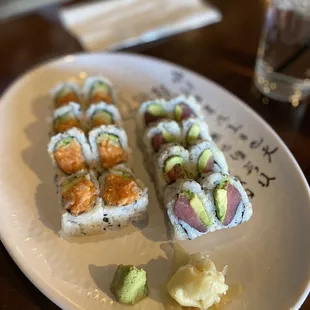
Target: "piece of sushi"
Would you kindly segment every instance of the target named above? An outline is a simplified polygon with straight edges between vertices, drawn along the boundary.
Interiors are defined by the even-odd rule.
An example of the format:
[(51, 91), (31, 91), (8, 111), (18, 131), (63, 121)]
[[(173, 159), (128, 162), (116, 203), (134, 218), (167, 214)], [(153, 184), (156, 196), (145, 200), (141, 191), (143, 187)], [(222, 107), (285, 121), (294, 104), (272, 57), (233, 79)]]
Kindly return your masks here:
[(189, 148), (189, 166), (188, 171), (191, 178), (197, 178), (203, 173), (215, 172), (219, 172), (228, 173), (228, 166), (224, 154), (219, 150), (214, 142), (208, 141), (198, 141)]
[(187, 178), (187, 168), (189, 156), (188, 151), (183, 147), (178, 144), (170, 143), (163, 146), (158, 153), (155, 160), (156, 174), (156, 178), (157, 188), (159, 196), (162, 196), (164, 190), (166, 186), (175, 182), (180, 179), (184, 179)]
[(221, 173), (211, 173), (203, 176), (199, 182), (204, 190), (209, 202), (209, 207), (216, 209), (216, 222), (219, 228), (219, 229), (236, 226), (250, 219), (253, 213), (252, 206), (244, 189), (239, 180), (227, 174)]
[(106, 77), (100, 76), (91, 76), (86, 79), (83, 86), (83, 91), (82, 89), (84, 101), (86, 105), (86, 108), (90, 106), (91, 104), (103, 101), (104, 102), (108, 104), (115, 104), (116, 100), (115, 95), (112, 84)]
[(92, 163), (93, 157), (91, 152), (90, 147), (84, 133), (80, 129), (72, 128), (62, 133), (60, 133), (52, 137), (48, 145), (48, 152), (51, 158), (53, 165), (57, 168), (60, 173), (69, 174), (73, 174), (80, 170), (87, 169)]
[(174, 239), (183, 240), (190, 239), (190, 240), (216, 230), (217, 228), (215, 221), (215, 214), (214, 207), (209, 203), (206, 195), (200, 185), (200, 184), (193, 180), (180, 180), (173, 184), (167, 187), (164, 194), (164, 199), (168, 217), (172, 226), (173, 236)]
[(162, 145), (169, 143), (181, 143), (181, 132), (180, 127), (178, 123), (172, 120), (164, 120), (156, 123), (151, 126), (145, 131), (144, 138), (144, 143), (146, 151), (149, 154), (157, 153)]
[(106, 229), (116, 229), (127, 225), (130, 223), (145, 220), (147, 216), (148, 194), (148, 190), (141, 181), (136, 178), (132, 170), (123, 164), (121, 164), (116, 166), (104, 173), (102, 175), (99, 179), (100, 185), (100, 192), (104, 213), (103, 224)]
[(182, 121), (181, 125), (182, 135), (182, 141), (184, 146), (188, 147), (193, 144), (200, 140), (201, 141), (212, 141), (212, 139), (209, 133), (208, 125), (203, 121), (200, 119), (193, 117), (186, 119)]
[(73, 102), (69, 102), (68, 104), (60, 107), (54, 111), (53, 116), (53, 131), (55, 134), (64, 132), (65, 131), (73, 127), (82, 129), (82, 115), (79, 104)]
[(86, 112), (86, 120), (88, 129), (90, 130), (94, 128), (98, 127), (102, 125), (115, 125), (113, 124), (121, 125), (121, 117), (119, 111), (117, 107), (113, 105), (105, 103), (106, 102), (101, 101), (101, 102), (90, 105)]
[(203, 120), (203, 116), (201, 112), (201, 108), (196, 99), (192, 96), (187, 97), (183, 95), (176, 97), (167, 102), (167, 108), (169, 112), (169, 118), (172, 119), (177, 120), (175, 121), (180, 122), (186, 119), (194, 117)]
[(89, 132), (89, 140), (94, 158), (95, 159), (96, 169), (99, 171), (107, 170), (118, 164), (123, 163), (128, 161), (130, 152), (128, 145), (127, 135), (124, 129), (118, 126), (114, 125), (102, 125), (94, 129)]
[(137, 121), (138, 133), (142, 136), (143, 136), (145, 129), (150, 125), (164, 119), (168, 118), (168, 112), (166, 104), (166, 101), (163, 99), (155, 99), (157, 100), (152, 100), (142, 103), (137, 113)]
[(65, 83), (60, 83), (54, 87), (51, 91), (51, 95), (54, 105), (55, 108), (58, 108), (67, 104), (70, 102), (74, 102), (80, 105), (82, 101), (81, 92), (80, 88), (78, 84), (73, 82), (63, 82)]
[(99, 194), (99, 185), (95, 175), (92, 171), (83, 170), (71, 175), (59, 178), (57, 184), (57, 189), (62, 216), (61, 217), (61, 228), (60, 235), (67, 237), (71, 236), (90, 235), (102, 232), (103, 211), (102, 204)]

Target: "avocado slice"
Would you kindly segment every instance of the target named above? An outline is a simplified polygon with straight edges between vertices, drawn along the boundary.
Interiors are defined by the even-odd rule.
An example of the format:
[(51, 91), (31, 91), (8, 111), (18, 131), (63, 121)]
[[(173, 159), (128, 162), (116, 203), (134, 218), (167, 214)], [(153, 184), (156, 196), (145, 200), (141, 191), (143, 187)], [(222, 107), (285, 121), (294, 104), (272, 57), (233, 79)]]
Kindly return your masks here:
[(80, 176), (82, 177), (76, 177), (70, 180), (65, 181), (62, 185), (61, 188), (61, 190), (63, 193), (68, 191), (74, 186), (80, 182), (84, 177), (85, 176)]
[(118, 302), (122, 304), (126, 304), (131, 305), (137, 303), (148, 295), (147, 276), (146, 271), (142, 269), (139, 269), (134, 266), (128, 265), (130, 266), (119, 265), (116, 271), (112, 282), (110, 288), (111, 291), (114, 295)]
[(226, 216), (227, 208), (227, 185), (228, 183), (226, 179), (225, 179), (215, 188), (214, 193), (214, 198), (217, 214), (218, 219), (223, 223), (224, 220)]
[(165, 141), (168, 142), (173, 142), (175, 140), (173, 135), (168, 132), (169, 131), (163, 130), (162, 134)]
[(164, 108), (161, 105), (157, 104), (150, 104), (147, 109), (147, 112), (152, 115), (155, 116), (164, 116), (165, 114)]
[(55, 149), (56, 150), (57, 150), (62, 147), (65, 146), (69, 145), (73, 140), (75, 138), (71, 137), (67, 137), (69, 138), (65, 138), (61, 140), (56, 144)]
[(200, 219), (205, 225), (209, 227), (212, 224), (208, 216), (206, 211), (203, 206), (200, 200), (196, 194), (194, 194), (193, 198), (190, 199), (190, 204)]
[(75, 90), (72, 87), (68, 86), (63, 86), (58, 92), (56, 96), (57, 100), (58, 99), (66, 95), (71, 92), (74, 92), (72, 93), (76, 94)]
[(99, 110), (94, 113), (92, 117), (93, 121), (95, 121), (95, 120), (99, 122), (100, 121), (101, 123), (109, 125), (109, 124), (113, 124), (113, 116), (108, 112), (104, 110)]
[(205, 170), (210, 160), (213, 159), (213, 155), (211, 151), (208, 149), (207, 149), (203, 151), (198, 160), (197, 166), (199, 173), (203, 173)]
[(184, 162), (183, 157), (176, 155), (177, 156), (173, 156), (167, 159), (165, 163), (164, 170), (165, 172), (169, 172), (175, 165), (181, 165), (183, 168), (183, 164)]
[(193, 124), (190, 128), (187, 134), (187, 142), (190, 144), (196, 141), (200, 134), (200, 126), (197, 124)]
[(115, 170), (117, 169), (113, 170), (112, 169), (112, 173), (115, 175), (121, 176), (125, 178), (126, 179), (133, 179), (133, 176), (129, 173), (125, 171), (121, 170)]
[(102, 92), (108, 94), (110, 89), (110, 87), (106, 84), (102, 82), (96, 82), (98, 83), (94, 83), (91, 89), (90, 94), (93, 94), (95, 92)]
[(183, 114), (182, 106), (180, 105), (176, 105), (175, 110), (175, 117), (177, 121), (181, 121), (182, 119), (182, 112)]
[(115, 144), (119, 144), (119, 140), (118, 136), (111, 134), (107, 133), (103, 133), (99, 135), (98, 135), (97, 139), (97, 143), (98, 143), (103, 140), (109, 140)]

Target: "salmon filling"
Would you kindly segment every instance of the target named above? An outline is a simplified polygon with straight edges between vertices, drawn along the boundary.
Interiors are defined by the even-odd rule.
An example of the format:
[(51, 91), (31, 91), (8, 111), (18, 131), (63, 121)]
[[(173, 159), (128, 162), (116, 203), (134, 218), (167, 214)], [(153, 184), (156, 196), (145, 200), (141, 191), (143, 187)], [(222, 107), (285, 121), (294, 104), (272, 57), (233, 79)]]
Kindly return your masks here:
[(81, 128), (80, 123), (77, 118), (73, 117), (72, 118), (64, 120), (56, 120), (55, 123), (55, 131), (56, 133), (60, 133), (65, 131), (69, 129), (74, 127), (79, 128)]
[(56, 98), (55, 102), (56, 108), (63, 106), (69, 103), (70, 101), (79, 103), (79, 99), (77, 95), (73, 92), (69, 92), (65, 94)]
[(68, 145), (64, 145), (62, 146), (54, 152), (54, 156), (57, 163), (60, 169), (67, 174), (71, 174), (83, 169), (86, 169), (87, 167), (82, 151), (80, 144), (78, 143), (74, 140), (72, 140)]
[(102, 197), (105, 203), (105, 204), (113, 206), (118, 205), (125, 205), (130, 204), (137, 200), (142, 191), (141, 190), (133, 179), (119, 175), (109, 174), (106, 178), (103, 192), (102, 193)]
[(86, 178), (82, 178), (79, 182), (75, 184), (66, 191), (62, 193), (62, 198), (64, 203), (64, 207), (73, 215), (77, 216), (92, 209), (96, 200), (97, 190), (92, 182)]
[(120, 163), (127, 161), (127, 155), (118, 143), (116, 143), (108, 139), (102, 139), (98, 144), (99, 153), (102, 165), (104, 169), (108, 169)]
[(98, 102), (103, 101), (109, 104), (112, 104), (112, 99), (111, 95), (108, 94), (104, 92), (100, 91), (94, 91), (91, 95), (90, 101), (93, 103), (94, 103)]

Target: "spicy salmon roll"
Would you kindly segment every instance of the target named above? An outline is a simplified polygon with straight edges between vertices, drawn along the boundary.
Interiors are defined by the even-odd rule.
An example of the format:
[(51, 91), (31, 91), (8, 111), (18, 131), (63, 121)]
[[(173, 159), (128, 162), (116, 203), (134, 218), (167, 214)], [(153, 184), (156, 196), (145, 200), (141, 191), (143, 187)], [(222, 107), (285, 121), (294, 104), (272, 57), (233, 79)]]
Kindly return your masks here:
[(173, 238), (180, 240), (193, 239), (212, 231), (216, 230), (214, 211), (214, 207), (208, 203), (208, 199), (200, 185), (200, 184), (192, 180), (180, 180), (173, 184), (167, 187), (164, 194), (164, 199), (168, 217), (173, 228)]
[(92, 160), (92, 154), (87, 140), (84, 133), (80, 130), (76, 128), (72, 128), (62, 133), (60, 133), (52, 137), (48, 145), (48, 152), (52, 160), (53, 165), (59, 169), (60, 173), (69, 174), (73, 174), (80, 170), (88, 169), (91, 164)]
[(111, 229), (125, 226), (131, 222), (134, 222), (146, 219), (147, 214), (148, 196), (148, 190), (141, 181), (136, 178), (132, 170), (123, 164), (121, 164), (114, 167), (102, 175), (99, 180), (100, 184), (100, 195), (102, 199), (104, 213), (103, 224), (105, 228)]
[(121, 125), (121, 117), (118, 109), (116, 106), (108, 104), (102, 101), (101, 102), (94, 104), (90, 105), (86, 112), (86, 118), (89, 130), (98, 127), (102, 125), (112, 125), (114, 124)]
[(157, 153), (162, 145), (169, 143), (180, 143), (181, 139), (181, 131), (178, 123), (172, 120), (164, 120), (158, 122), (151, 126), (147, 129), (144, 135), (144, 142), (146, 150), (148, 154)]
[(60, 233), (63, 236), (91, 235), (100, 232), (102, 227), (103, 211), (99, 194), (99, 185), (94, 173), (91, 171), (80, 171), (72, 175), (60, 178), (59, 178), (57, 186), (62, 215), (61, 222), (62, 227)]
[(182, 135), (182, 140), (184, 145), (188, 147), (189, 146), (195, 143), (200, 140), (203, 141), (212, 141), (212, 139), (209, 133), (208, 125), (203, 121), (197, 118), (192, 118), (192, 117), (182, 121), (181, 125)]
[(189, 148), (189, 166), (188, 170), (191, 177), (194, 178), (200, 177), (204, 173), (215, 172), (219, 172), (228, 173), (228, 166), (224, 154), (219, 150), (214, 142), (208, 141), (198, 141)]
[(80, 109), (80, 105), (73, 102), (69, 102), (68, 104), (59, 108), (54, 111), (53, 116), (53, 129), (54, 133), (61, 133), (73, 127), (80, 128), (82, 127), (82, 114)]
[(187, 97), (183, 95), (182, 95), (175, 98), (174, 98), (167, 102), (167, 107), (169, 111), (169, 118), (172, 119), (176, 120), (177, 122), (181, 122), (186, 119), (194, 117), (196, 118), (203, 119), (200, 106), (196, 100), (193, 96)]
[(83, 96), (86, 106), (87, 107), (94, 103), (100, 102), (102, 101), (108, 104), (115, 104), (115, 95), (112, 87), (112, 83), (106, 78), (101, 76), (91, 76), (93, 77), (88, 77), (85, 82), (83, 88)]
[(145, 129), (152, 124), (164, 119), (168, 118), (168, 112), (166, 102), (164, 99), (157, 99), (155, 100), (147, 101), (142, 104), (139, 109), (137, 113), (137, 125), (141, 135), (143, 136), (144, 132)]
[(201, 178), (200, 183), (208, 199), (209, 207), (216, 209), (216, 222), (219, 227), (218, 229), (236, 226), (250, 219), (253, 213), (252, 206), (244, 189), (239, 180), (229, 175), (222, 173), (212, 173)]
[(114, 125), (102, 125), (94, 129), (89, 132), (89, 139), (91, 147), (94, 157), (96, 165), (96, 169), (100, 171), (109, 169), (118, 164), (123, 163), (128, 161), (130, 152), (131, 152), (128, 146), (127, 135), (124, 129), (118, 126)]
[(187, 178), (187, 168), (189, 155), (187, 150), (178, 144), (169, 143), (163, 146), (157, 155), (155, 161), (156, 171), (157, 189), (161, 197), (166, 186), (175, 182), (180, 179), (184, 179)]
[(58, 108), (67, 104), (70, 102), (74, 102), (78, 104), (81, 104), (82, 100), (81, 96), (81, 92), (80, 88), (78, 84), (73, 82), (64, 82), (66, 83), (61, 83), (51, 90), (51, 95), (54, 105), (55, 108)]

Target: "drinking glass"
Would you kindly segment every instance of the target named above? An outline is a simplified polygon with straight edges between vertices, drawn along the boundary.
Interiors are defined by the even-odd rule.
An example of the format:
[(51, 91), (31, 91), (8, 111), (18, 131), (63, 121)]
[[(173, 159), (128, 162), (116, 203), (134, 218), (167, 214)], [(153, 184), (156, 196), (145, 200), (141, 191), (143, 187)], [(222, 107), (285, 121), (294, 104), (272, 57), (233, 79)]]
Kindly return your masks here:
[(254, 82), (258, 89), (265, 95), (273, 99), (281, 101), (289, 101), (298, 105), (298, 102), (310, 96), (310, 0), (269, 0), (263, 31), (257, 54)]

